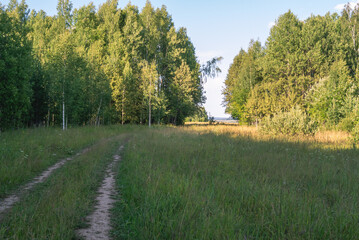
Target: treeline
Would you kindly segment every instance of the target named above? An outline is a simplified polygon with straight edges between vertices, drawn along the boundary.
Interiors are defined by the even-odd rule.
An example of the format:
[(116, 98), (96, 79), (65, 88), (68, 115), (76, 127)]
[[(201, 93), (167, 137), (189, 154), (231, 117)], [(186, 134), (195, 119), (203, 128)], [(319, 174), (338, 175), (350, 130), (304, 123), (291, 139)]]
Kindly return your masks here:
[(254, 124), (266, 117), (266, 122), (273, 117), (284, 118), (286, 112), (296, 116), (300, 111), (304, 118), (311, 118), (307, 122), (315, 121), (321, 125), (331, 128), (336, 127), (347, 130), (352, 130), (359, 120), (359, 13), (358, 6), (353, 10), (347, 5), (341, 14), (327, 14), (323, 16), (312, 16), (302, 22), (290, 11), (280, 16), (270, 31), (270, 34), (264, 47), (257, 41), (251, 41), (247, 51), (241, 50), (231, 65), (225, 82), (224, 99), (227, 113), (243, 122)]
[(185, 28), (176, 29), (172, 19), (165, 7), (155, 9), (148, 0), (142, 11), (130, 3), (123, 9), (118, 8), (118, 0), (108, 0), (97, 9), (92, 3), (81, 8), (73, 10), (70, 0), (58, 0), (57, 15), (49, 16), (43, 11), (30, 11), (24, 0), (20, 4), (15, 0), (11, 0), (7, 7), (0, 5), (0, 130), (35, 125), (71, 125), (125, 123), (147, 123), (151, 121), (162, 123), (182, 124), (185, 118), (196, 112), (205, 100), (202, 83), (204, 76), (217, 71), (216, 60), (202, 66), (198, 63), (193, 45), (188, 36)]

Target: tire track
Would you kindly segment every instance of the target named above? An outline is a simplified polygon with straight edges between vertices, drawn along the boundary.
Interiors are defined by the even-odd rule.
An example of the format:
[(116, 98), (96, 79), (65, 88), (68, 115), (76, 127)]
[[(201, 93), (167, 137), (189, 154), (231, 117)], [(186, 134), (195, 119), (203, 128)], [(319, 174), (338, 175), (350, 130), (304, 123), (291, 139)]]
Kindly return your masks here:
[(22, 195), (23, 195), (28, 192), (35, 186), (40, 183), (43, 183), (48, 177), (52, 175), (53, 172), (57, 169), (61, 167), (67, 162), (72, 160), (76, 157), (81, 155), (84, 154), (89, 151), (92, 147), (89, 147), (82, 150), (76, 154), (71, 157), (66, 158), (61, 160), (48, 168), (44, 171), (38, 176), (28, 183), (24, 185), (19, 187), (14, 193), (3, 199), (0, 199), (0, 221), (6, 211), (12, 208), (12, 206), (21, 200)]
[[(102, 184), (98, 190), (98, 195), (96, 199), (96, 203), (95, 210), (92, 214), (86, 217), (86, 218), (89, 223), (89, 227), (85, 229), (81, 229), (77, 231), (78, 235), (85, 239), (92, 240), (110, 239), (109, 234), (111, 229), (110, 222), (110, 209), (112, 208), (115, 201), (112, 197), (115, 193), (115, 174), (113, 168), (122, 158), (117, 154), (113, 156), (113, 160), (107, 168), (104, 180), (103, 180)], [(118, 151), (119, 152), (124, 148), (123, 144)]]

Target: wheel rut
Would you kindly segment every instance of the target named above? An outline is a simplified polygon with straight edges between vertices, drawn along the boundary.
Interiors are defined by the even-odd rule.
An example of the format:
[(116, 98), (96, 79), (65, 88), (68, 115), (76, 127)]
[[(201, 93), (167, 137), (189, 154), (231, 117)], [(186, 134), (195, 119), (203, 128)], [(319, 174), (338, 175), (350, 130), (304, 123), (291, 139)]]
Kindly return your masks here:
[(1, 220), (4, 214), (13, 207), (13, 205), (20, 201), (22, 196), (36, 186), (37, 184), (42, 183), (51, 176), (53, 172), (57, 169), (61, 167), (66, 163), (81, 155), (86, 153), (87, 152), (92, 148), (90, 147), (86, 148), (81, 150), (81, 151), (74, 155), (70, 157), (61, 160), (48, 168), (39, 175), (36, 177), (31, 181), (24, 185), (19, 187), (15, 192), (8, 196), (3, 199), (0, 199), (0, 220)]
[(110, 210), (115, 202), (113, 198), (116, 192), (115, 189), (115, 173), (113, 169), (114, 167), (121, 159), (120, 155), (118, 155), (124, 147), (123, 145), (119, 147), (118, 154), (113, 155), (113, 161), (107, 166), (105, 177), (101, 185), (98, 190), (98, 195), (96, 199), (95, 211), (90, 215), (85, 218), (89, 222), (89, 227), (84, 229), (79, 229), (77, 232), (79, 236), (87, 240), (95, 240), (110, 239), (110, 232), (111, 228), (110, 221)]

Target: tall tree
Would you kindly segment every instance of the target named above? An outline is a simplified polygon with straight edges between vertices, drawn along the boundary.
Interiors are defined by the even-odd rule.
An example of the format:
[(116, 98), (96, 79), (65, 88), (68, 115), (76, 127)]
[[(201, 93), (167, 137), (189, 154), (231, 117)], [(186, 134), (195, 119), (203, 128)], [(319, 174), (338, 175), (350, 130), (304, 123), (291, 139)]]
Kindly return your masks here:
[(145, 59), (141, 64), (142, 70), (141, 76), (142, 82), (141, 87), (144, 94), (145, 101), (148, 103), (148, 123), (150, 127), (151, 125), (152, 117), (151, 113), (153, 101), (156, 99), (156, 88), (158, 80), (157, 66), (156, 65), (154, 61), (153, 62), (149, 64)]
[(250, 92), (253, 88), (255, 84), (259, 83), (262, 79), (260, 72), (260, 64), (258, 60), (263, 56), (263, 50), (261, 46), (260, 42), (252, 40), (249, 47), (247, 52), (241, 50), (239, 54), (235, 57), (234, 61), (230, 67), (225, 83), (226, 87), (223, 91), (224, 97), (224, 103), (226, 106), (226, 112), (231, 114), (232, 117), (240, 119), (242, 121), (249, 121), (246, 105)]
[(29, 29), (28, 30), (27, 24), (29, 13), (27, 6), (23, 0), (20, 4), (15, 0), (11, 0), (7, 9), (6, 10), (0, 4), (0, 79), (0, 130), (12, 127), (21, 127), (27, 124), (29, 118), (30, 102), (32, 94), (30, 83), (32, 59), (31, 52), (31, 44), (27, 37)]
[(173, 124), (179, 125), (183, 124), (186, 117), (190, 115), (195, 111), (196, 107), (194, 100), (194, 96), (196, 91), (196, 87), (195, 83), (192, 78), (191, 74), (190, 69), (186, 63), (182, 62), (181, 66), (177, 69), (174, 74), (174, 78), (169, 87), (171, 94), (170, 102), (171, 106), (176, 106), (169, 109), (170, 113), (170, 117), (172, 117)]
[[(112, 80), (111, 85), (113, 89), (121, 89), (122, 94), (113, 94), (116, 106), (121, 106), (121, 122), (139, 122), (140, 120), (141, 105), (143, 97), (141, 91), (139, 91), (140, 81), (140, 71), (139, 66), (143, 58), (143, 43), (142, 32), (143, 28), (141, 24), (137, 7), (130, 4), (129, 3), (121, 13), (123, 19), (123, 25), (119, 32), (116, 35), (118, 40), (114, 40), (110, 46), (111, 51), (110, 63), (118, 69), (115, 70), (111, 67), (112, 72), (116, 73)], [(130, 72), (132, 74), (126, 74)]]
[[(8, 9), (1, 8), (1, 34), (0, 58), (0, 70), (5, 81), (0, 82), (4, 85), (0, 90), (4, 99), (0, 104), (1, 128), (19, 126), (27, 123), (40, 124), (46, 121), (48, 125), (61, 125), (65, 130), (68, 124), (97, 124), (104, 123), (106, 117), (107, 123), (119, 122), (126, 123), (143, 123), (147, 121), (144, 113), (148, 111), (149, 115), (148, 122), (182, 124), (184, 118), (199, 109), (205, 100), (203, 88), (204, 77), (212, 75), (217, 71), (218, 58), (201, 67), (197, 60), (194, 47), (185, 28), (176, 29), (172, 19), (165, 6), (155, 9), (148, 0), (141, 12), (131, 2), (123, 9), (118, 8), (118, 0), (108, 0), (98, 8), (98, 12), (92, 3), (73, 11), (71, 0), (58, 0), (57, 15), (51, 17), (42, 11), (38, 12), (32, 11), (29, 18), (26, 3), (18, 4), (16, 0), (11, 0)], [(176, 100), (180, 101), (182, 107), (178, 108)], [(178, 96), (179, 91), (187, 96)], [(182, 81), (186, 86), (179, 86)]]

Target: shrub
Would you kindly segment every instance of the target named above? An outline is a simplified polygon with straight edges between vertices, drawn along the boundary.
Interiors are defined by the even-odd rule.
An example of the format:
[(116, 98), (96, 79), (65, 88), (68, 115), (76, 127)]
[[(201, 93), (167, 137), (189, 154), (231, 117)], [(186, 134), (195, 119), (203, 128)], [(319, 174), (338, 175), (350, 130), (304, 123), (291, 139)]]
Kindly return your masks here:
[(268, 116), (262, 119), (261, 124), (261, 131), (268, 133), (278, 134), (295, 135), (301, 134), (308, 135), (312, 135), (316, 132), (317, 128), (317, 123), (311, 120), (309, 116), (297, 106), (292, 108), (289, 112), (280, 112), (276, 113), (273, 117)]
[(338, 126), (338, 130), (347, 131), (347, 132), (351, 132), (355, 126), (355, 122), (353, 118), (349, 117), (347, 117), (343, 118), (339, 123)]
[(215, 120), (214, 121), (214, 117), (209, 117), (208, 120), (210, 125), (213, 124), (214, 124)]
[(358, 146), (359, 140), (359, 121), (352, 130), (351, 135), (352, 135), (351, 139), (353, 144), (353, 147), (356, 148), (357, 144)]

